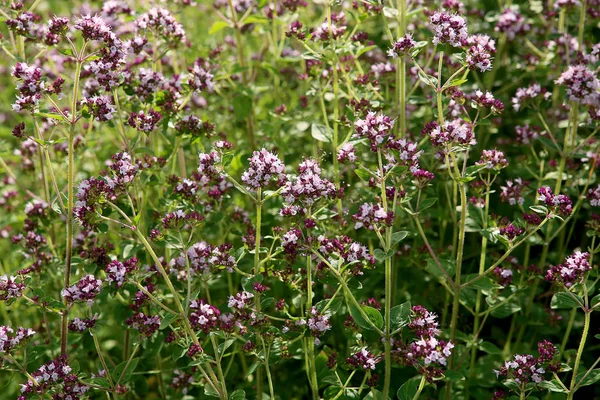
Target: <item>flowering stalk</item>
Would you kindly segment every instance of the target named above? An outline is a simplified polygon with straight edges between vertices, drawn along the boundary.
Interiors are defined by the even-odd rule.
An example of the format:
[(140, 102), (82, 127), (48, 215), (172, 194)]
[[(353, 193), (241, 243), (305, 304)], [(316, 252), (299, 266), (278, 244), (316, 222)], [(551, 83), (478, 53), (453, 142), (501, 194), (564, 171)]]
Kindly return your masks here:
[[(384, 333), (385, 372), (384, 379), (384, 388), (383, 392), (384, 398), (388, 398), (391, 381), (391, 370), (392, 366), (391, 353), (391, 309), (393, 305), (392, 288), (394, 284), (393, 280), (392, 265), (392, 257), (387, 256), (391, 248), (392, 226), (386, 226), (385, 231), (385, 237), (382, 243), (386, 255), (385, 262), (385, 294), (384, 317), (385, 322)], [(383, 167), (381, 149), (377, 149), (380, 182), (380, 193), (381, 199), (385, 213), (389, 216), (388, 204), (386, 190), (386, 174)], [(391, 210), (392, 213), (396, 210)]]
[[(262, 192), (262, 188), (258, 186), (256, 196), (256, 222), (254, 258), (253, 275), (255, 278), (260, 272), (260, 247), (261, 237), (262, 215), (262, 207), (263, 203)], [(262, 392), (262, 370), (259, 366), (257, 370), (257, 399), (261, 400), (263, 395)], [(260, 301), (260, 293), (256, 293), (255, 298), (255, 304), (256, 312), (260, 313), (261, 306)], [(259, 332), (256, 333), (262, 346), (264, 347), (264, 340)], [(268, 368), (268, 363), (266, 363), (264, 367)], [(264, 357), (268, 356), (265, 352)]]
[[(319, 400), (318, 383), (316, 371), (314, 346), (315, 348), (315, 339), (309, 336), (306, 340), (306, 355), (309, 369), (307, 372), (313, 400)], [(312, 278), (312, 268), (311, 253), (307, 253), (306, 261), (307, 287), (306, 314), (309, 315), (312, 308), (312, 300), (313, 294), (312, 287), (313, 283)], [(310, 219), (310, 211), (308, 215)]]
[[(67, 219), (66, 223), (67, 227), (66, 242), (65, 268), (64, 277), (64, 289), (68, 288), (70, 284), (70, 280), (73, 244), (73, 236), (74, 220), (73, 216), (74, 202), (74, 153), (75, 125), (77, 122), (77, 103), (79, 91), (79, 83), (82, 65), (82, 58), (86, 45), (85, 41), (80, 52), (76, 57), (76, 64), (72, 99), (70, 129), (68, 135), (68, 184), (67, 207)], [(61, 330), (61, 355), (67, 355), (68, 329), (68, 313), (69, 307), (67, 306), (63, 312)], [(65, 306), (68, 299), (64, 298)]]

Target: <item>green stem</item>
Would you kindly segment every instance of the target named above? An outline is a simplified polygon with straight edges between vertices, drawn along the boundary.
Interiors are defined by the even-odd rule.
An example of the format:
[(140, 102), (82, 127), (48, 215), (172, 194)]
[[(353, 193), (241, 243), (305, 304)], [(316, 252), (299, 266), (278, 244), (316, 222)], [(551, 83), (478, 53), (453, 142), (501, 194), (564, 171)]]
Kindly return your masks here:
[[(310, 369), (307, 371), (309, 383), (313, 400), (319, 400), (318, 381), (316, 370), (314, 348), (314, 338), (308, 337), (306, 342), (307, 346), (306, 353), (308, 360), (307, 366)], [(306, 259), (307, 292), (306, 309), (307, 319), (311, 312), (313, 303), (313, 293), (312, 266), (311, 253), (308, 253)], [(311, 218), (311, 210), (309, 206), (307, 214), (307, 218)]]
[(418, 400), (425, 385), (426, 381), (425, 375), (422, 375), (417, 391), (413, 397), (412, 400)]
[[(262, 188), (257, 188), (256, 201), (256, 220), (254, 264), (252, 273), (256, 277), (260, 272), (260, 250), (261, 236), (262, 214), (262, 206), (263, 202), (262, 195)], [(262, 368), (257, 368), (257, 399), (262, 400), (262, 393), (263, 389), (262, 386), (263, 382), (262, 372)], [(260, 313), (260, 296), (258, 292), (255, 297), (255, 304), (256, 314)], [(263, 340), (260, 332), (256, 332), (259, 338), (259, 343)]]
[[(70, 284), (73, 240), (73, 229), (74, 225), (73, 220), (74, 196), (74, 149), (75, 127), (77, 120), (77, 103), (81, 70), (82, 64), (77, 56), (71, 110), (72, 116), (68, 137), (68, 184), (67, 207), (67, 219), (66, 223), (67, 227), (64, 281), (64, 289), (68, 288)], [(69, 306), (64, 311), (62, 316), (61, 339), (61, 355), (67, 355), (68, 329), (68, 314)], [(64, 299), (65, 304), (66, 306), (66, 299)]]
[[(386, 257), (385, 262), (385, 293), (384, 316), (385, 323), (384, 332), (385, 373), (384, 378), (384, 383), (383, 398), (388, 399), (391, 382), (391, 370), (392, 366), (391, 353), (391, 309), (393, 305), (392, 290), (393, 284), (392, 261), (392, 257)], [(387, 200), (385, 172), (383, 166), (381, 150), (378, 150), (378, 159), (379, 173), (381, 177), (380, 190), (383, 207), (386, 213), (388, 212), (388, 204)], [(385, 232), (385, 240), (382, 241), (386, 254), (390, 251), (392, 227), (387, 225)]]
[[(340, 184), (339, 163), (337, 157), (339, 138), (339, 95), (338, 72), (337, 61), (333, 67), (333, 80), (334, 102), (334, 112), (332, 153), (334, 172), (334, 179), (336, 187), (339, 188)], [(338, 215), (341, 219), (343, 212), (341, 198), (337, 198), (337, 203)]]
[(589, 310), (585, 310), (584, 321), (584, 326), (582, 335), (581, 339), (577, 353), (575, 363), (573, 367), (573, 372), (571, 381), (570, 388), (567, 400), (572, 400), (575, 392), (575, 386), (577, 382), (577, 374), (579, 367), (582, 355), (589, 330), (590, 323), (591, 311)]
[[(480, 327), (480, 313), (482, 298), (481, 289), (477, 289), (473, 334), (474, 340), (476, 340)], [(477, 352), (477, 347), (475, 342), (471, 349), (471, 355), (469, 371), (469, 378), (466, 383), (466, 393), (465, 398), (468, 399), (469, 386), (468, 383), (474, 378), (475, 372), (475, 364)], [(487, 229), (487, 223), (489, 212), (489, 198), (491, 182), (490, 181), (490, 175), (488, 172), (486, 183), (486, 190), (483, 221), (483, 230)], [(487, 250), (487, 245), (488, 241), (486, 236), (482, 236), (480, 260), (479, 265), (479, 274), (482, 275), (485, 271), (485, 266)]]
[[(466, 189), (463, 183), (459, 183), (458, 186), (460, 195), (461, 207), (461, 213), (459, 229), (459, 234), (457, 250), (456, 268), (453, 305), (451, 319), (451, 329), (450, 340), (455, 343), (460, 303), (461, 279), (461, 273), (463, 257), (465, 236), (467, 199), (466, 196)], [(446, 398), (447, 400), (451, 398), (452, 388), (452, 383), (450, 380), (446, 387)], [(455, 358), (453, 353), (450, 358), (449, 363), (449, 370), (453, 369)]]

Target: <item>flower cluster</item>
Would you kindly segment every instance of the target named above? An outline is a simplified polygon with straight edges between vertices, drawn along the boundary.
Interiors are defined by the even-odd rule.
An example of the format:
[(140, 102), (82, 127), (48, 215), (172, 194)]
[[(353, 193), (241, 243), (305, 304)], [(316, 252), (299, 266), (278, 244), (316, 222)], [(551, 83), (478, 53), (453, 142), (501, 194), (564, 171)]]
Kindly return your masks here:
[(496, 150), (483, 150), (480, 160), (475, 164), (482, 165), (486, 165), (486, 169), (498, 171), (508, 166), (508, 162), (505, 157), (503, 152)]
[(205, 91), (212, 92), (214, 89), (213, 75), (210, 72), (210, 66), (201, 59), (195, 61), (193, 66), (188, 68), (189, 74), (188, 83), (191, 89), (197, 92), (201, 92)]
[(352, 369), (375, 370), (377, 361), (378, 361), (376, 357), (365, 347), (348, 357), (346, 361)]
[(76, 375), (72, 373), (72, 368), (68, 365), (67, 356), (60, 356), (55, 359), (43, 365), (36, 371), (31, 374), (31, 379), (25, 384), (21, 386), (21, 394), (17, 400), (27, 400), (30, 396), (39, 395), (43, 397), (43, 394), (52, 389), (55, 393), (53, 398), (76, 400), (82, 399), (89, 387), (80, 383)]
[(392, 58), (396, 58), (408, 55), (411, 49), (415, 47), (416, 43), (410, 34), (406, 34), (405, 36), (394, 42), (392, 48), (387, 51), (387, 55)]
[(118, 260), (114, 260), (109, 263), (106, 268), (107, 282), (117, 288), (122, 287), (126, 280), (128, 274), (130, 274), (138, 268), (138, 262), (137, 258), (133, 257), (123, 262), (119, 262)]
[(381, 113), (377, 113), (370, 110), (365, 118), (357, 120), (354, 125), (356, 131), (355, 136), (359, 138), (366, 138), (370, 144), (371, 150), (375, 152), (392, 134), (392, 129), (395, 123), (389, 117)]
[(68, 325), (69, 331), (74, 332), (81, 333), (86, 331), (94, 327), (99, 317), (98, 314), (96, 314), (90, 318), (86, 318), (82, 319), (75, 317)]
[(4, 301), (16, 298), (21, 297), (25, 288), (25, 284), (20, 282), (16, 282), (17, 277), (2, 275), (0, 278), (0, 301)]
[(237, 310), (242, 310), (246, 308), (251, 305), (254, 297), (252, 293), (244, 291), (233, 296), (229, 296), (228, 307)]
[[(321, 313), (313, 306), (309, 312), (309, 316), (306, 321), (307, 326), (313, 336), (318, 339), (321, 336), (327, 331), (331, 329), (331, 325), (329, 320), (329, 316)], [(318, 344), (316, 339), (314, 343)]]
[(61, 295), (70, 303), (85, 301), (89, 306), (93, 305), (95, 297), (102, 291), (103, 285), (102, 280), (94, 277), (94, 275), (89, 274), (84, 277), (78, 282), (62, 290)]
[(491, 54), (489, 52), (484, 46), (478, 44), (468, 48), (466, 52), (465, 61), (470, 70), (477, 70), (481, 72), (485, 72), (491, 70), (492, 68)]
[(156, 7), (149, 10), (148, 12), (141, 15), (135, 20), (135, 25), (139, 34), (143, 34), (144, 31), (150, 30), (159, 36), (171, 46), (176, 47), (187, 40), (185, 31), (183, 27), (173, 16), (168, 10)]
[(558, 85), (566, 87), (567, 94), (570, 100), (579, 103), (591, 105), (597, 104), (600, 99), (600, 81), (597, 76), (597, 74), (583, 65), (572, 65), (564, 72), (563, 72), (555, 82)]
[(139, 331), (142, 336), (148, 337), (152, 336), (160, 327), (160, 319), (158, 315), (152, 316), (153, 315), (148, 315), (142, 312), (137, 312), (126, 320), (126, 324)]
[(432, 144), (437, 147), (441, 147), (451, 143), (463, 145), (474, 145), (476, 142), (473, 132), (472, 125), (462, 119), (455, 119), (451, 121), (445, 121), (443, 125), (439, 125), (436, 121), (428, 123), (422, 131), (422, 134), (428, 135)]
[(547, 187), (542, 187), (537, 190), (539, 195), (538, 200), (550, 208), (551, 211), (559, 215), (564, 217), (569, 216), (572, 212), (572, 202), (568, 196), (560, 194), (556, 196), (553, 192), (551, 188)]
[(81, 104), (86, 106), (90, 114), (98, 121), (102, 122), (112, 120), (113, 115), (116, 111), (116, 109), (111, 98), (107, 96), (99, 96), (95, 95), (81, 100)]
[(526, 21), (524, 17), (519, 13), (517, 7), (509, 7), (504, 10), (500, 16), (495, 28), (496, 32), (497, 31), (505, 34), (507, 38), (511, 41), (515, 39), (517, 35), (522, 35), (529, 31), (531, 27)]
[(22, 344), (27, 340), (34, 336), (36, 332), (32, 329), (28, 329), (21, 327), (17, 328), (16, 332), (9, 326), (0, 326), (0, 353), (4, 353), (8, 354), (12, 350)]
[(385, 211), (381, 204), (363, 203), (359, 208), (357, 213), (352, 216), (352, 220), (355, 221), (355, 230), (364, 227), (370, 230), (375, 230), (380, 225), (392, 226), (394, 219), (394, 211)]
[(563, 264), (559, 264), (558, 266), (551, 266), (546, 275), (546, 280), (556, 282), (562, 284), (568, 288), (582, 281), (584, 274), (592, 268), (589, 262), (590, 254), (586, 252), (575, 251), (574, 253), (566, 258)]
[(263, 148), (262, 150), (253, 152), (248, 169), (246, 169), (242, 175), (241, 180), (248, 188), (253, 189), (266, 188), (273, 180), (282, 181), (284, 178), (284, 171), (285, 167), (282, 161), (274, 154)]
[(520, 354), (514, 355), (512, 360), (506, 361), (503, 367), (499, 370), (495, 371), (496, 375), (505, 379), (512, 379), (520, 386), (532, 382), (538, 384), (548, 378), (547, 374), (558, 370), (558, 362), (551, 362), (556, 353), (556, 349), (554, 345), (547, 340), (538, 343), (538, 349), (539, 355), (537, 358), (529, 354)]
[(157, 111), (151, 108), (147, 113), (143, 112), (145, 111), (133, 112), (130, 116), (128, 120), (128, 124), (139, 131), (147, 134), (155, 130), (158, 124), (162, 120), (162, 115)]
[(92, 177), (90, 179), (82, 181), (79, 186), (76, 196), (77, 196), (77, 202), (74, 211), (75, 216), (83, 226), (89, 228), (95, 226), (97, 219), (97, 212), (100, 210), (101, 204), (107, 200), (114, 200), (115, 196), (113, 191), (105, 180)]
[(595, 207), (600, 206), (600, 184), (597, 188), (593, 189), (589, 189), (587, 193), (587, 199), (589, 200), (590, 204), (590, 205)]
[(468, 37), (468, 31), (466, 21), (460, 15), (441, 12), (435, 12), (430, 18), (429, 20), (433, 28), (434, 37), (433, 40), (433, 44), (438, 45), (438, 44), (447, 43), (454, 47), (461, 47)]
[(351, 143), (345, 143), (339, 148), (337, 156), (337, 160), (341, 163), (354, 163), (357, 159), (355, 146)]
[(430, 312), (422, 306), (413, 306), (409, 329), (415, 334), (415, 338), (412, 342), (405, 344), (400, 342), (400, 347), (396, 349), (395, 353), (403, 364), (414, 366), (429, 382), (442, 376), (442, 368), (447, 365), (447, 358), (451, 356), (452, 351), (454, 344), (437, 338), (440, 332), (436, 314)]
[(35, 111), (43, 94), (45, 91), (45, 83), (42, 79), (42, 71), (39, 67), (21, 62), (18, 62), (12, 71), (12, 75), (19, 80), (17, 87), (18, 92), (16, 100), (12, 107), (14, 111), (20, 112), (21, 110)]
[(218, 326), (219, 321), (220, 311), (215, 307), (207, 303), (203, 300), (193, 300), (190, 304), (190, 310), (191, 310), (189, 319), (191, 324), (194, 329), (201, 330), (206, 334), (207, 334)]
[(517, 178), (513, 180), (506, 180), (505, 186), (501, 186), (501, 190), (500, 195), (502, 201), (507, 202), (511, 205), (523, 205), (525, 200), (522, 194), (523, 190), (529, 185), (529, 181), (525, 181), (521, 178)]
[[(310, 207), (321, 199), (334, 198), (337, 194), (335, 185), (330, 181), (321, 176), (322, 171), (317, 162), (312, 159), (305, 159), (299, 166), (298, 170), (299, 174), (296, 179), (289, 179), (286, 183), (281, 192), (282, 197), (289, 206), (281, 210), (281, 215), (295, 215), (304, 207)], [(289, 210), (291, 206), (294, 210)]]
[[(364, 264), (369, 265), (374, 265), (376, 260), (373, 255), (370, 254), (367, 247), (353, 240), (346, 236), (342, 236), (333, 239), (329, 239), (322, 235), (317, 238), (319, 252), (329, 259), (335, 254), (342, 258), (346, 264), (355, 264), (355, 266), (360, 266)], [(360, 270), (356, 270), (355, 273), (361, 274)]]

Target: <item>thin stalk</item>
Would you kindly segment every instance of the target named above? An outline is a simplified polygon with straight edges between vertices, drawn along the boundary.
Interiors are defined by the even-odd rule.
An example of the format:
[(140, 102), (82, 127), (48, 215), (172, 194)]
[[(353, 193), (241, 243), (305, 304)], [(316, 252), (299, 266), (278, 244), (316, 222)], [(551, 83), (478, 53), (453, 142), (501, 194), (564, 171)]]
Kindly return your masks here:
[(582, 335), (581, 339), (577, 353), (575, 363), (573, 367), (573, 372), (571, 381), (570, 388), (567, 400), (572, 400), (575, 392), (575, 387), (577, 380), (577, 374), (579, 367), (583, 351), (589, 330), (591, 314), (591, 310), (585, 310), (584, 321), (584, 326)]
[[(451, 318), (451, 328), (450, 341), (455, 342), (460, 304), (461, 278), (461, 273), (463, 257), (465, 236), (466, 218), (466, 209), (467, 205), (466, 190), (463, 183), (459, 183), (458, 186), (460, 194), (461, 208), (461, 213), (459, 229), (459, 234), (457, 250), (455, 282), (454, 295)], [(451, 398), (452, 388), (452, 382), (450, 381), (446, 387), (446, 399), (449, 400)], [(453, 369), (455, 359), (454, 354), (452, 354), (449, 361), (449, 370)]]
[[(256, 221), (255, 244), (254, 264), (253, 269), (253, 275), (256, 276), (260, 273), (260, 248), (261, 236), (262, 214), (262, 206), (263, 202), (262, 195), (262, 188), (257, 188), (256, 201)], [(257, 399), (262, 400), (262, 379), (262, 370), (259, 366), (257, 370)], [(255, 297), (255, 307), (257, 315), (260, 311), (260, 295), (258, 292)], [(260, 332), (257, 333), (260, 343), (263, 340)]]
[[(405, 59), (402, 55), (399, 59), (397, 70), (398, 68), (399, 104), (400, 132), (400, 138), (406, 136), (406, 63)], [(404, 36), (406, 23), (406, 0), (397, 0), (398, 18), (398, 34), (399, 38)]]
[[(82, 64), (79, 60), (79, 56), (77, 57), (71, 108), (72, 117), (68, 137), (68, 184), (67, 207), (67, 219), (66, 223), (67, 227), (64, 281), (65, 290), (70, 284), (71, 264), (72, 260), (73, 234), (74, 182), (74, 149), (75, 127), (77, 120), (77, 103), (81, 70)], [(61, 355), (67, 355), (68, 329), (68, 314), (69, 306), (64, 311), (62, 316), (61, 335)], [(63, 299), (66, 306), (68, 300)]]
[(417, 391), (413, 397), (412, 400), (418, 400), (425, 385), (426, 381), (425, 375), (422, 375)]
[[(334, 102), (333, 140), (332, 147), (332, 153), (334, 172), (334, 179), (336, 187), (339, 188), (340, 184), (339, 163), (337, 157), (339, 137), (339, 95), (338, 72), (337, 61), (333, 69), (333, 80)], [(337, 198), (337, 203), (338, 215), (341, 219), (343, 212), (341, 198)]]
[[(316, 371), (314, 349), (314, 338), (308, 337), (306, 342), (307, 346), (307, 350), (306, 352), (308, 361), (307, 365), (309, 369), (307, 372), (313, 400), (319, 400), (318, 383)], [(313, 295), (312, 286), (312, 263), (311, 256), (309, 253), (306, 258), (307, 262), (306, 266), (307, 270), (307, 290), (306, 311), (307, 315), (310, 315), (312, 308), (312, 299)]]
[[(475, 312), (475, 317), (473, 331), (474, 340), (477, 340), (477, 332), (479, 332), (480, 324), (480, 313), (482, 298), (481, 289), (477, 289)], [(466, 385), (466, 393), (465, 398), (468, 399), (469, 386), (468, 383), (474, 378), (475, 372), (475, 364), (477, 352), (477, 347), (474, 342), (471, 351), (471, 355), (469, 371), (469, 378)], [(488, 172), (486, 183), (486, 190), (483, 221), (483, 230), (487, 229), (487, 223), (489, 212), (489, 198), (491, 182), (490, 181), (490, 175)], [(487, 237), (482, 235), (480, 260), (479, 267), (479, 274), (483, 274), (485, 270), (485, 266), (487, 249)]]

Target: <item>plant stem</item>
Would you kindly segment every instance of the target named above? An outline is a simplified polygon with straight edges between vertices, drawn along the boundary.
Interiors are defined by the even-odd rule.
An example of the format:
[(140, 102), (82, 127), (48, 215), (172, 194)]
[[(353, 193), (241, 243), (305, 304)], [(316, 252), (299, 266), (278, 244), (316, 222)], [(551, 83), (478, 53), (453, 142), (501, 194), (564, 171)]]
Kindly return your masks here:
[[(337, 157), (339, 138), (339, 94), (338, 71), (337, 61), (333, 67), (333, 81), (334, 103), (334, 112), (332, 153), (334, 172), (334, 178), (336, 189), (340, 187), (339, 163)], [(343, 213), (341, 198), (337, 198), (338, 217), (341, 218)]]
[(570, 388), (567, 400), (572, 400), (575, 392), (575, 386), (577, 382), (577, 374), (579, 367), (582, 355), (589, 330), (591, 314), (591, 310), (585, 310), (584, 319), (584, 326), (582, 335), (581, 339), (577, 353), (575, 363), (573, 367), (573, 372), (571, 381)]
[[(458, 316), (460, 306), (461, 274), (465, 238), (466, 216), (466, 209), (467, 205), (466, 190), (463, 183), (459, 183), (458, 186), (460, 195), (461, 207), (461, 213), (459, 229), (459, 234), (457, 250), (455, 282), (453, 303), (451, 319), (451, 328), (450, 341), (455, 342), (457, 328)], [(447, 400), (451, 398), (452, 388), (452, 381), (449, 381), (446, 387), (446, 398)], [(455, 358), (454, 353), (450, 356), (449, 365), (449, 370), (453, 370)]]
[[(404, 137), (406, 133), (406, 64), (405, 57), (399, 57), (398, 73), (399, 83), (398, 81), (399, 89), (399, 96), (400, 138)], [(406, 0), (397, 0), (398, 18), (398, 34), (399, 38), (404, 36), (406, 23)]]
[[(319, 400), (318, 384), (315, 361), (314, 348), (314, 338), (308, 337), (306, 341), (307, 348), (306, 353), (308, 361), (307, 365), (309, 369), (307, 372), (313, 400)], [(306, 309), (307, 319), (310, 314), (312, 309), (312, 299), (313, 295), (312, 286), (312, 262), (310, 252), (307, 255), (307, 262), (306, 266), (307, 270), (307, 292)], [(310, 218), (310, 211), (308, 215)]]
[(426, 381), (425, 375), (422, 375), (417, 391), (413, 397), (412, 400), (418, 400), (425, 385)]
[[(385, 368), (384, 383), (383, 398), (387, 399), (389, 395), (391, 380), (391, 341), (391, 309), (393, 305), (392, 290), (393, 283), (392, 264), (392, 257), (385, 257), (385, 291), (384, 318), (385, 322), (384, 331), (384, 338)], [(385, 172), (383, 166), (381, 150), (378, 150), (378, 160), (379, 172), (381, 180), (380, 187), (382, 204), (385, 212), (388, 213), (388, 206), (386, 188)], [(392, 227), (388, 225), (385, 230), (385, 239), (382, 243), (386, 254), (390, 251)]]
[[(481, 289), (477, 289), (473, 332), (474, 340), (477, 340), (477, 333), (479, 332), (480, 324), (480, 313), (482, 298)], [(471, 355), (469, 371), (469, 378), (466, 382), (465, 392), (466, 390), (465, 398), (469, 399), (469, 382), (474, 378), (475, 372), (475, 364), (477, 352), (477, 347), (475, 342), (471, 349)], [(483, 222), (482, 226), (483, 230), (487, 229), (487, 223), (489, 212), (489, 196), (491, 187), (490, 174), (487, 173), (486, 188)], [(485, 270), (485, 266), (488, 240), (486, 236), (482, 236), (479, 269), (479, 275), (483, 274)]]
[[(66, 223), (67, 227), (65, 264), (64, 281), (65, 290), (70, 284), (71, 264), (72, 258), (73, 236), (74, 181), (74, 149), (75, 127), (77, 120), (77, 103), (81, 70), (82, 64), (77, 56), (72, 99), (70, 127), (68, 137), (68, 184), (67, 207), (67, 219)], [(69, 306), (63, 312), (62, 318), (61, 335), (61, 355), (67, 355), (68, 329), (68, 314)], [(66, 306), (66, 298), (63, 300)]]

